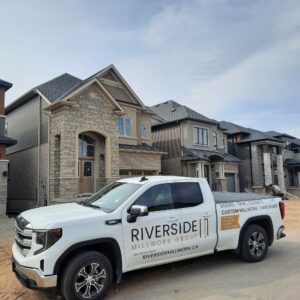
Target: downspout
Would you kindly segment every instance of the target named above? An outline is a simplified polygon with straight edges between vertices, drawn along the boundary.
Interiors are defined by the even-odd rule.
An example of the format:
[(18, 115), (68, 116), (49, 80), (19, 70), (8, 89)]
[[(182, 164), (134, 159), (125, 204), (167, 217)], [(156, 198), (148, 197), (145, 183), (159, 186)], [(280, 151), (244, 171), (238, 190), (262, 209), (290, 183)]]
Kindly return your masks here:
[(36, 207), (39, 207), (40, 201), (40, 149), (41, 141), (40, 137), (41, 129), (41, 96), (39, 96), (39, 112), (38, 129), (38, 167), (37, 165), (38, 169), (37, 184), (37, 200)]
[(47, 136), (48, 144), (48, 170), (47, 187), (47, 193), (46, 202), (46, 206), (48, 206), (50, 202), (50, 121), (51, 111), (48, 111), (47, 115), (48, 117), (48, 138)]

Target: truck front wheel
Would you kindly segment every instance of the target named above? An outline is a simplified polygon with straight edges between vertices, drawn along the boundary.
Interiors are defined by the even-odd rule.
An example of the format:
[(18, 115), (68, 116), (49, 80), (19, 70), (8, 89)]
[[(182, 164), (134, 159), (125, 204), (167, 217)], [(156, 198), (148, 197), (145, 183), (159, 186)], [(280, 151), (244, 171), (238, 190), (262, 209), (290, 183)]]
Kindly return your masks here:
[(260, 226), (259, 225), (251, 224), (246, 229), (243, 235), (241, 243), (240, 252), (240, 257), (246, 261), (249, 262), (257, 262), (261, 261), (266, 257), (268, 249), (269, 242), (268, 237), (265, 230)]
[(94, 251), (87, 251), (89, 252), (84, 252), (78, 255), (71, 260), (66, 267), (63, 273), (61, 281), (61, 292), (67, 300), (81, 300), (92, 299), (90, 300), (101, 299), (106, 294), (111, 285), (113, 276), (113, 272), (111, 263), (107, 257), (101, 253)]

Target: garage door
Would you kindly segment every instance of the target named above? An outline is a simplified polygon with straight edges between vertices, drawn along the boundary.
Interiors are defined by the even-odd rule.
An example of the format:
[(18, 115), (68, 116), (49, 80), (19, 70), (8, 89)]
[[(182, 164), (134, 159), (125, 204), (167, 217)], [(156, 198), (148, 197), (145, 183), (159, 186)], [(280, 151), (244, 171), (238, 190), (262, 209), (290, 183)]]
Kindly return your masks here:
[(225, 173), (227, 187), (227, 191), (230, 192), (235, 192), (235, 174), (233, 173)]

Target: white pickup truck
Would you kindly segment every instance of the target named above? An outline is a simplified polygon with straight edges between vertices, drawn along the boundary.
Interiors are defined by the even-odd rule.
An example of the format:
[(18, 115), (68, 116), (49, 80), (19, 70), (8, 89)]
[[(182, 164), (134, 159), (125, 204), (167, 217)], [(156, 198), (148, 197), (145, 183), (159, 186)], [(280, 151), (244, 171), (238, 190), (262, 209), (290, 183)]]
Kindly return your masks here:
[(157, 176), (124, 179), (107, 186), (83, 202), (56, 205), (29, 210), (19, 215), (16, 220), (16, 235), (12, 250), (13, 255), (12, 262), (14, 271), (19, 280), (28, 288), (50, 288), (55, 287), (60, 290), (66, 299), (102, 299), (114, 279), (119, 283), (123, 273), (130, 271), (205, 255), (220, 251), (232, 249), (236, 251), (240, 257), (249, 262), (257, 262), (264, 259), (272, 242), (285, 236), (283, 223), (284, 213), (284, 204), (281, 199), (264, 195), (240, 193), (212, 193), (205, 179)]

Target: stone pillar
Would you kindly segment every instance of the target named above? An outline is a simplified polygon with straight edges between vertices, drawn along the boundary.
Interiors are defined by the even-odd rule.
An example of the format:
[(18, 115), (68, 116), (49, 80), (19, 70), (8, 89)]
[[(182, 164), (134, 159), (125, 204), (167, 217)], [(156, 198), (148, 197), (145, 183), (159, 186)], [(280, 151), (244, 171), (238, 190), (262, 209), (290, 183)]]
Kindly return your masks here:
[(283, 159), (282, 154), (278, 154), (280, 155), (277, 155), (277, 170), (278, 180), (278, 184), (281, 189), (285, 190), (285, 183), (284, 176), (283, 163)]
[(4, 215), (6, 214), (7, 196), (7, 183), (8, 173), (7, 175), (8, 169), (8, 160), (0, 160), (0, 215)]
[(270, 153), (263, 153), (263, 157), (264, 169), (265, 180), (264, 185), (267, 186), (271, 184), (272, 184), (272, 178), (271, 161), (271, 157)]

